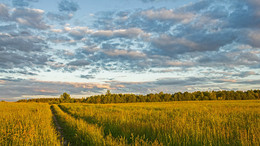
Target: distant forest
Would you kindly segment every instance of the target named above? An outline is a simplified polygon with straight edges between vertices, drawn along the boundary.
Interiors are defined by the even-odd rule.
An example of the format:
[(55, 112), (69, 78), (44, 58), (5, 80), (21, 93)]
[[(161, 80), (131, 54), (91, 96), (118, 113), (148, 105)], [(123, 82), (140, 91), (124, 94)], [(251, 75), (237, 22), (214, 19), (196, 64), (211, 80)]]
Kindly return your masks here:
[(106, 104), (109, 103), (124, 103), (145, 102), (158, 102), (179, 101), (189, 101), (210, 100), (253, 100), (260, 99), (260, 90), (237, 91), (206, 91), (186, 92), (178, 92), (173, 94), (165, 93), (162, 92), (153, 94), (153, 93), (145, 95), (125, 94), (112, 94), (109, 89), (106, 94), (98, 95), (93, 96), (79, 99), (73, 98), (68, 94), (67, 93), (63, 93), (60, 97), (61, 98), (45, 98), (27, 99), (23, 99), (16, 102), (41, 102), (54, 104), (63, 103), (79, 103), (77, 102), (84, 103)]

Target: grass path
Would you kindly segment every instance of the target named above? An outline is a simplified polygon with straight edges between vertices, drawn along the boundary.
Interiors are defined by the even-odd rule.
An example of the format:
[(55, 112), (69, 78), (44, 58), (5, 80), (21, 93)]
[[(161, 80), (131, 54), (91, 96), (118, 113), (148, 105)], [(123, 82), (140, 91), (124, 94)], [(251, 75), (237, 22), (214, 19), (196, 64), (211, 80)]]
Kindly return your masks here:
[(110, 145), (108, 146), (121, 145), (125, 145), (124, 141), (126, 140), (122, 139), (115, 139), (110, 135), (105, 136), (101, 127), (96, 126), (98, 125), (89, 124), (85, 121), (81, 119), (76, 118), (62, 111), (58, 106), (59, 105), (52, 105), (51, 107), (55, 116), (55, 118), (58, 124), (57, 128), (60, 129), (63, 139), (67, 139), (66, 143), (70, 145), (84, 145), (99, 146), (103, 146)]
[(57, 118), (55, 114), (55, 112), (52, 106), (50, 107), (52, 112), (53, 117), (53, 121), (56, 127), (57, 132), (59, 132), (60, 137), (59, 135), (60, 142), (62, 146), (68, 146), (68, 141), (64, 138), (64, 134), (63, 129), (60, 125), (57, 120)]

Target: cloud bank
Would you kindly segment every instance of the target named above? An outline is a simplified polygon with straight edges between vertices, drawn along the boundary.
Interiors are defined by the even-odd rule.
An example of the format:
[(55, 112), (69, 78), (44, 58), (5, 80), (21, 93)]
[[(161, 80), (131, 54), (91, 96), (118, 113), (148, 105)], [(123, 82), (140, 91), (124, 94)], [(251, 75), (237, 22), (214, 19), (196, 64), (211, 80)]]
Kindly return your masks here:
[[(58, 95), (61, 91), (70, 90), (73, 94), (89, 92), (101, 93), (106, 89), (111, 89), (116, 92), (129, 92), (142, 94), (151, 92), (164, 91), (170, 92), (191, 90), (236, 89), (246, 90), (252, 88), (259, 88), (259, 84), (260, 50), (260, 28), (260, 2), (256, 0), (222, 0), (216, 1), (204, 0), (196, 1), (174, 9), (167, 7), (140, 7), (139, 9), (129, 10), (120, 9), (93, 13), (90, 17), (87, 13), (83, 16), (77, 13), (85, 12), (79, 1), (63, 0), (57, 2), (57, 11), (47, 11), (43, 9), (32, 8), (32, 3), (41, 2), (36, 0), (13, 0), (8, 4), (0, 3), (0, 67), (2, 96), (6, 98), (15, 97), (21, 97), (25, 95)], [(59, 73), (62, 79), (68, 80), (68, 74), (81, 83), (66, 81), (52, 81), (53, 79), (45, 77), (51, 73)], [(144, 4), (156, 4), (157, 0), (143, 0)], [(28, 84), (37, 84), (37, 89), (32, 86), (24, 86)], [(79, 16), (85, 19), (79, 20)]]

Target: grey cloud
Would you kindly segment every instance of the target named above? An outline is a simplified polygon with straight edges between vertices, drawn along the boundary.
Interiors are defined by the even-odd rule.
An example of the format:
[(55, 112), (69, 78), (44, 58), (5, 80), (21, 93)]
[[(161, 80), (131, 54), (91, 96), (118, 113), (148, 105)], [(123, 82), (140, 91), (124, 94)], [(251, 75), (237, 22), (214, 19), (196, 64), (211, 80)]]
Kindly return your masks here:
[[(225, 53), (218, 53), (220, 54), (216, 54), (206, 55), (200, 58), (198, 61), (200, 64), (214, 64), (217, 65), (215, 64), (220, 64), (224, 65), (229, 62), (232, 62), (232, 59), (228, 57)], [(213, 66), (215, 65), (213, 65), (211, 65)]]
[(207, 17), (211, 17), (209, 18), (216, 20), (220, 20), (221, 22), (221, 19), (227, 19), (225, 18), (229, 17), (229, 13), (230, 13), (228, 9), (228, 8), (225, 7), (221, 5), (222, 6), (214, 5), (216, 6), (211, 6), (211, 9), (210, 9), (205, 12), (204, 13), (203, 15)]
[(107, 83), (111, 84), (112, 89), (113, 88), (112, 92), (115, 93), (127, 93), (144, 94), (151, 93), (149, 89), (154, 87), (148, 82), (122, 82), (113, 80), (111, 81), (107, 81)]
[(86, 34), (85, 32), (77, 31), (73, 31), (69, 33), (69, 36), (76, 40), (80, 40), (84, 38)]
[(234, 64), (238, 63), (236, 64), (249, 65), (256, 65), (260, 63), (260, 58), (257, 54), (249, 52), (241, 52), (236, 58), (235, 56)]
[[(142, 94), (154, 93), (158, 92), (157, 93), (161, 91), (171, 93), (178, 92), (202, 90), (204, 90), (223, 89), (225, 87), (221, 84), (223, 83), (227, 84), (234, 80), (223, 80), (219, 78), (215, 78), (197, 77), (187, 77), (185, 78), (162, 78), (155, 80), (157, 81), (143, 82), (126, 82), (112, 81), (108, 81), (108, 84), (109, 82), (113, 88), (114, 86), (116, 92), (132, 92)], [(122, 86), (125, 88), (117, 88), (120, 87)], [(229, 89), (231, 88), (226, 88)]]
[(0, 61), (0, 67), (3, 69), (22, 69), (27, 67), (33, 69), (42, 68), (47, 65), (48, 60), (50, 59), (50, 55), (47, 55), (45, 51), (47, 51), (49, 48), (45, 41), (38, 37), (33, 35), (29, 32), (21, 31), (23, 32), (18, 33), (10, 32), (10, 34), (8, 33), (1, 33), (0, 36), (0, 54), (1, 52)]
[(255, 47), (260, 48), (260, 30), (258, 29), (252, 29), (249, 31), (245, 32), (243, 36), (241, 36), (241, 40), (239, 41), (246, 43), (244, 44), (248, 44), (252, 46), (253, 47)]
[(93, 75), (80, 75), (80, 78), (89, 79), (94, 79), (96, 77)]
[[(18, 82), (24, 80), (24, 79), (19, 78), (7, 77), (3, 77), (1, 78), (0, 79), (2, 81), (7, 81)], [(3, 84), (5, 82), (0, 82)]]
[(95, 66), (104, 70), (115, 71), (120, 71), (124, 70), (128, 71), (135, 72), (146, 70), (149, 65), (148, 65), (146, 60), (148, 59), (146, 56), (146, 54), (140, 51), (131, 50), (115, 49), (107, 48), (105, 49), (101, 48), (96, 52), (81, 52), (83, 53), (88, 56), (84, 56), (89, 58), (88, 59), (92, 61), (92, 62)]
[(39, 9), (32, 9), (24, 8), (26, 9), (16, 8), (12, 14), (12, 19), (22, 25), (27, 26), (38, 29), (46, 29), (50, 27), (43, 21), (43, 17), (44, 11)]
[[(201, 91), (220, 90), (243, 90), (248, 89), (241, 86), (244, 85), (251, 86), (248, 88), (254, 87), (258, 87), (252, 85), (259, 85), (260, 80), (237, 80), (232, 78), (214, 77), (196, 77), (176, 78), (172, 78), (168, 77), (170, 78), (162, 78), (155, 80), (157, 81), (143, 82), (128, 82), (112, 81), (108, 81), (114, 89), (112, 92), (117, 92), (122, 93), (126, 92), (127, 93), (132, 92), (142, 94), (152, 93), (157, 92), (157, 93), (161, 91), (170, 93), (179, 92), (191, 91), (191, 92), (199, 90)], [(240, 86), (243, 88), (233, 88), (236, 86)], [(122, 88), (119, 87), (124, 87)]]
[(238, 28), (257, 28), (260, 26), (259, 23), (260, 23), (259, 16), (260, 18), (259, 11), (260, 6), (258, 1), (257, 3), (255, 0), (239, 0), (241, 1), (237, 1), (233, 2), (233, 7), (231, 7), (232, 11), (232, 12), (228, 18), (228, 22), (227, 27)]
[(259, 88), (260, 82), (260, 80), (243, 80), (245, 81), (241, 81), (237, 82), (240, 84), (247, 85), (257, 85), (257, 88)]
[(150, 36), (150, 35), (142, 30), (143, 29), (137, 28), (130, 28), (128, 29), (109, 30), (99, 30), (93, 33), (93, 36), (96, 37), (112, 38), (117, 37), (133, 38), (142, 37), (140, 38), (145, 38)]
[(27, 80), (23, 79), (5, 78), (0, 78), (0, 85), (4, 85), (0, 87), (1, 97), (1, 98), (5, 98), (11, 100), (9, 101), (14, 101), (19, 99), (23, 96), (29, 97), (33, 96), (36, 97), (42, 95), (53, 96), (57, 97), (64, 92), (67, 92), (71, 94), (82, 94), (82, 96), (85, 96), (84, 93), (89, 91), (97, 93), (102, 93), (104, 89), (110, 89), (110, 85), (109, 84), (89, 83), (85, 83), (65, 82), (53, 82), (47, 81)]
[(47, 12), (47, 16), (50, 20), (60, 22), (61, 21), (65, 21), (69, 20), (74, 16), (71, 14), (57, 13), (53, 13), (49, 12), (48, 14)]
[(12, 31), (17, 29), (17, 25), (15, 24), (12, 24), (8, 25), (1, 25), (0, 28), (1, 33), (2, 32), (7, 31), (8, 32), (12, 32)]
[[(259, 17), (260, 17), (259, 13), (259, 11), (260, 6), (258, 1), (257, 3), (257, 0), (240, 0), (236, 1), (226, 0), (216, 1), (202, 0), (202, 1), (190, 4), (190, 5), (183, 7), (184, 11), (194, 11), (195, 13), (199, 13), (200, 15), (205, 17), (205, 16), (213, 19), (216, 21), (221, 21), (219, 22), (223, 23), (218, 25), (222, 25), (226, 28), (239, 29), (250, 28), (255, 28), (259, 27), (259, 19), (255, 19)], [(217, 26), (220, 27), (222, 26)]]
[(166, 21), (162, 22), (155, 19), (147, 19), (146, 17), (142, 17), (141, 13), (146, 10), (142, 10), (139, 9), (132, 11), (118, 11), (120, 12), (112, 11), (104, 12), (95, 14), (95, 18), (96, 18), (93, 24), (93, 27), (102, 30), (110, 30), (115, 28), (120, 29), (139, 28), (146, 32), (164, 32), (168, 30), (173, 25), (171, 21)]
[(223, 30), (222, 32), (208, 33), (208, 34), (205, 32), (201, 32), (195, 33), (187, 37), (190, 40), (200, 45), (198, 47), (192, 48), (194, 52), (195, 51), (213, 51), (217, 50), (221, 47), (229, 44), (236, 40), (236, 35), (235, 37), (236, 32), (235, 31), (231, 31), (227, 30), (228, 31)]
[(20, 68), (22, 68), (27, 67), (32, 68), (36, 67), (35, 68), (43, 66), (45, 66), (48, 60), (49, 56), (36, 54), (32, 53), (28, 54), (20, 54), (8, 52), (1, 52), (0, 61), (0, 66), (5, 69)]
[(207, 83), (209, 79), (205, 78), (206, 77), (202, 78), (191, 77), (189, 78), (182, 79), (176, 78), (168, 78), (160, 79), (155, 82), (155, 84), (162, 85), (174, 85), (178, 86), (176, 85), (181, 86), (190, 85), (203, 84), (207, 79)]
[(80, 53), (86, 54), (90, 54), (100, 51), (100, 48), (96, 45), (90, 44), (86, 46), (81, 47), (83, 48), (78, 49), (79, 53), (82, 52)]
[[(186, 6), (172, 10), (164, 8), (158, 9), (153, 8), (144, 10), (140, 9), (129, 11), (118, 12), (114, 11), (97, 14), (92, 18), (96, 20), (92, 29), (85, 27), (74, 27), (67, 26), (63, 29), (52, 29), (50, 33), (46, 32), (45, 36), (54, 43), (61, 43), (65, 44), (81, 42), (76, 47), (80, 47), (74, 51), (46, 52), (50, 48), (43, 38), (35, 36), (39, 34), (24, 31), (20, 33), (10, 32), (4, 29), (12, 29), (18, 31), (27, 28), (46, 29), (50, 27), (44, 21), (44, 12), (37, 9), (13, 9), (13, 12), (6, 6), (0, 3), (0, 19), (12, 23), (17, 22), (17, 25), (4, 25), (0, 26), (1, 33), (0, 34), (0, 66), (7, 74), (12, 68), (19, 69), (25, 67), (30, 68), (45, 68), (47, 65), (50, 69), (66, 71), (88, 70), (90, 75), (81, 74), (81, 78), (92, 79), (97, 72), (104, 70), (116, 72), (143, 72), (153, 69), (161, 69), (161, 72), (170, 72), (178, 69), (184, 72), (189, 69), (204, 68), (221, 69), (226, 70), (234, 68), (247, 67), (252, 70), (259, 69), (260, 59), (260, 55), (257, 49), (260, 47), (259, 40), (259, 4), (258, 0), (246, 0), (234, 1), (228, 0), (222, 1), (212, 0), (203, 0), (191, 3)], [(250, 85), (251, 83), (257, 85), (258, 81), (238, 82), (242, 78), (259, 76), (256, 71), (240, 71), (241, 73), (228, 75), (223, 80), (224, 75), (216, 77), (209, 74), (203, 74), (203, 77), (170, 78), (159, 79), (153, 82), (134, 83), (114, 82), (109, 82), (114, 88), (121, 87), (116, 90), (122, 92), (133, 92), (146, 93), (166, 89), (171, 92), (188, 90), (188, 88), (195, 89), (212, 87), (229, 89), (227, 85)], [(11, 85), (4, 88), (12, 95), (17, 96), (22, 95), (20, 91), (25, 90), (31, 94), (39, 94), (57, 95), (62, 90), (68, 90), (74, 87), (80, 87), (76, 90), (69, 90), (73, 93), (89, 90), (83, 87), (88, 87), (87, 84), (73, 84), (50, 83), (34, 81), (23, 81), (17, 85), (22, 86), (34, 83), (44, 90), (36, 89), (31, 92), (23, 86), (16, 95), (11, 94), (11, 88), (15, 89), (13, 81), (4, 80)], [(50, 21), (70, 20), (70, 13), (77, 11), (78, 7), (74, 1), (62, 0), (59, 6), (61, 13), (48, 13), (47, 16)], [(108, 86), (96, 86), (90, 91), (95, 91), (99, 92)], [(250, 46), (249, 48), (243, 49), (236, 47), (237, 43)], [(57, 91), (53, 91), (46, 87), (58, 88), (56, 86), (61, 86)], [(31, 74), (21, 71), (13, 73), (22, 74)], [(170, 67), (174, 69), (171, 70), (164, 70)]]
[(57, 62), (53, 60), (48, 63), (48, 64), (50, 68), (51, 69), (55, 70), (59, 70), (64, 68), (67, 66), (65, 64), (61, 62)]
[(30, 2), (38, 2), (38, 0), (12, 0), (12, 2), (13, 6), (24, 7), (25, 7), (29, 6)]
[(162, 69), (158, 70), (150, 69), (149, 72), (154, 73), (168, 73), (181, 72), (179, 73), (183, 72), (187, 72), (189, 70), (181, 69)]
[(67, 64), (67, 65), (72, 66), (85, 66), (90, 64), (91, 63), (86, 60), (75, 60), (77, 61), (73, 61)]
[(0, 3), (0, 18), (4, 20), (5, 20), (9, 19), (10, 15), (9, 17), (9, 10), (7, 6), (3, 4)]
[[(187, 68), (196, 66), (198, 65), (196, 61), (197, 60), (191, 60), (190, 56), (188, 54), (186, 58), (179, 58), (174, 59), (170, 57), (166, 56), (156, 55), (151, 55), (149, 51), (143, 51), (128, 49), (121, 49), (120, 46), (119, 44), (114, 44), (110, 43), (106, 44), (104, 43), (101, 47), (101, 48), (95, 46), (86, 47), (77, 49), (76, 53), (74, 57), (78, 58), (79, 59), (87, 58), (92, 61), (92, 65), (93, 65), (104, 70), (115, 71), (121, 71), (123, 70), (133, 72), (141, 72), (151, 68), (155, 68), (176, 67)], [(120, 48), (120, 49), (116, 49), (116, 48)]]
[[(227, 48), (232, 48), (233, 44), (239, 43), (251, 45), (252, 47), (259, 46), (257, 32), (252, 32), (250, 27), (239, 29), (231, 25), (233, 19), (240, 20), (230, 15), (235, 14), (243, 5), (245, 8), (248, 3), (244, 2), (237, 5), (240, 2), (232, 1), (215, 1), (203, 0), (197, 2), (191, 3), (183, 7), (172, 10), (164, 8), (158, 9), (153, 8), (144, 10), (140, 9), (133, 11), (122, 11), (118, 12), (114, 11), (104, 12), (96, 14), (95, 28), (100, 29), (84, 36), (95, 46), (99, 45), (100, 49), (82, 49), (78, 51), (76, 56), (80, 58), (87, 57), (94, 62), (99, 62), (94, 65), (106, 70), (116, 70), (141, 71), (153, 68), (176, 67), (188, 68), (201, 66), (204, 67), (217, 67), (222, 66), (225, 68), (232, 68), (236, 66), (245, 66), (247, 65), (256, 67), (258, 62), (257, 55), (253, 56), (249, 50), (232, 50)], [(146, 39), (135, 40), (142, 32), (129, 34), (131, 28), (136, 28), (143, 31), (146, 35)], [(134, 49), (138, 50), (142, 55), (135, 60), (131, 59), (134, 55), (130, 55)], [(250, 16), (250, 13), (255, 11), (255, 9), (245, 14)], [(117, 64), (112, 64), (115, 62), (121, 62)], [(117, 31), (112, 29), (117, 27)], [(229, 5), (223, 5), (227, 3)]]
[(197, 13), (202, 11), (203, 10), (208, 9), (214, 1), (212, 0), (202, 0), (192, 3), (189, 4), (181, 8), (180, 7), (181, 11), (188, 11)]
[(86, 36), (88, 34), (90, 34), (94, 31), (92, 30), (87, 27), (80, 27), (82, 26), (73, 27), (65, 26), (64, 29), (64, 31), (68, 33), (70, 37), (71, 37), (76, 40), (80, 40)]
[(114, 19), (114, 16), (116, 12), (112, 11), (108, 11), (104, 12), (99, 12), (95, 14), (95, 18), (96, 18), (93, 24), (93, 27), (99, 29), (109, 29), (113, 28), (114, 24), (113, 25), (114, 21), (113, 23)]
[(0, 73), (4, 73), (13, 74), (17, 74), (28, 75), (33, 76), (38, 75), (36, 73), (25, 70), (20, 70), (16, 71), (12, 70), (0, 70)]
[(21, 32), (20, 34), (15, 33), (7, 34), (9, 33), (4, 34), (0, 34), (0, 44), (1, 44), (0, 48), (2, 48), (7, 51), (11, 51), (11, 50), (15, 51), (30, 52), (39, 52), (43, 50), (44, 48), (48, 48), (48, 47), (42, 39), (38, 37), (34, 36), (30, 34), (25, 34), (29, 32)]
[(56, 35), (50, 35), (48, 39), (50, 41), (54, 43), (68, 43), (73, 42), (73, 40), (66, 36)]
[[(104, 18), (104, 21), (108, 21), (108, 25), (112, 25), (112, 28), (119, 28), (115, 30), (108, 27), (110, 29), (102, 29), (91, 32), (91, 29), (83, 30), (78, 28), (72, 29), (68, 31), (68, 36), (72, 37), (75, 41), (80, 40), (85, 37), (89, 37), (89, 41), (102, 47), (102, 50), (95, 50), (93, 51), (84, 49), (73, 56), (71, 56), (67, 59), (81, 59), (84, 57), (91, 57), (89, 59), (94, 62), (99, 62), (101, 67), (105, 69), (110, 69), (115, 68), (119, 69), (136, 70), (154, 67), (179, 66), (191, 67), (192, 65), (212, 66), (214, 61), (221, 63), (226, 64), (230, 57), (223, 54), (217, 53), (221, 47), (228, 45), (236, 41), (240, 41), (237, 38), (241, 33), (233, 29), (225, 28), (227, 26), (221, 26), (220, 30), (211, 31), (211, 26), (215, 23), (204, 23), (204, 26), (196, 28), (194, 25), (188, 23), (181, 26), (173, 26), (187, 19), (189, 23), (190, 21), (197, 22), (193, 18), (188, 15), (192, 11), (197, 17), (207, 16), (214, 22), (215, 19), (226, 19), (225, 10), (221, 11), (221, 7), (209, 8), (211, 9), (201, 11), (199, 15), (191, 10), (179, 10), (177, 9), (173, 11), (166, 9), (155, 9), (139, 10), (136, 12), (131, 12), (113, 13), (113, 17), (116, 16), (121, 18), (125, 18), (125, 25), (123, 22), (117, 23), (115, 18)], [(211, 3), (200, 0), (201, 4), (193, 3), (193, 9), (199, 10), (206, 9)], [(50, 40), (58, 40), (55, 42), (69, 42), (74, 40), (63, 37), (63, 39), (57, 35), (57, 36), (50, 37)], [(151, 46), (149, 46), (150, 40), (144, 40), (147, 42), (133, 40), (141, 35), (149, 38), (151, 33), (152, 38), (151, 42)], [(120, 67), (108, 67), (107, 64), (120, 60), (121, 63)], [(151, 57), (154, 55), (162, 55), (161, 59), (168, 56), (167, 60), (163, 61), (158, 58), (146, 59)], [(243, 61), (246, 65), (246, 62), (252, 65), (254, 61), (244, 60), (240, 56), (240, 65)], [(193, 58), (201, 58), (196, 64), (192, 64), (193, 60), (190, 59)], [(163, 18), (159, 18), (159, 13), (164, 14), (170, 14)], [(212, 59), (214, 55), (219, 55), (220, 60)], [(143, 47), (136, 47), (137, 43), (143, 43)], [(138, 17), (138, 16), (142, 12), (147, 16)], [(132, 50), (134, 48), (140, 49), (139, 53)], [(68, 63), (69, 66), (83, 67), (85, 66), (78, 66)], [(208, 52), (205, 56), (201, 57), (201, 53)], [(203, 3), (208, 5), (206, 7), (202, 7)], [(108, 44), (111, 46), (105, 47), (103, 44)], [(182, 12), (184, 11), (183, 15), (176, 15)], [(159, 37), (157, 36), (161, 34), (166, 34)], [(185, 58), (177, 57), (178, 56), (185, 56)], [(170, 22), (167, 20), (174, 20), (174, 22)], [(232, 61), (234, 65), (239, 64)], [(132, 58), (138, 58), (137, 60), (133, 60)], [(156, 35), (157, 29), (160, 29)], [(207, 59), (206, 55), (210, 56)], [(171, 28), (170, 32), (167, 31)], [(1, 48), (2, 51), (5, 48)]]
[(72, 12), (74, 12), (78, 10), (79, 9), (79, 5), (77, 3), (70, 0), (62, 0), (59, 4), (59, 11)]
[(14, 72), (20, 74), (33, 76), (37, 75), (37, 73), (25, 71), (16, 71), (18, 72)]
[(151, 50), (155, 52), (154, 54), (158, 54), (170, 56), (176, 56), (176, 55), (184, 53), (197, 46), (197, 44), (184, 38), (178, 38), (166, 35), (162, 35), (158, 38), (156, 38), (152, 39), (151, 45), (154, 47), (154, 50)]
[(215, 67), (213, 66), (233, 67), (238, 66), (243, 66), (252, 67), (252, 68), (260, 63), (260, 57), (257, 55), (253, 53), (249, 52), (240, 52), (236, 50), (237, 51), (224, 52), (209, 54), (202, 56), (198, 61), (202, 67), (204, 65)]
[(94, 69), (98, 71), (101, 70), (99, 69), (104, 70), (118, 72), (126, 71), (129, 72), (139, 72), (139, 73), (144, 71), (147, 70), (148, 65), (146, 63), (143, 59), (138, 59), (134, 60), (127, 57), (108, 57), (104, 59), (103, 59), (101, 54), (98, 61), (98, 57), (96, 60), (97, 60), (97, 64), (96, 62), (95, 65), (97, 68), (98, 69)]
[(5, 5), (4, 4), (0, 4), (0, 19), (2, 19), (7, 22), (16, 22), (22, 26), (25, 26), (36, 29), (46, 29), (50, 27), (44, 21), (44, 16), (43, 18), (44, 12), (44, 11), (39, 9), (23, 8), (15, 8), (11, 10), (11, 8), (9, 8)]
[(176, 55), (192, 52), (198, 52), (213, 51), (217, 51), (222, 47), (231, 43), (236, 39), (236, 37), (232, 32), (226, 31), (228, 32), (223, 31), (225, 32), (220, 32), (208, 34), (205, 33), (207, 32), (192, 32), (189, 36), (183, 37), (179, 37), (167, 35), (162, 35), (158, 38), (153, 38), (151, 42), (152, 47), (154, 47), (153, 51), (157, 54), (165, 55), (170, 56), (178, 56)]
[(170, 21), (158, 21), (154, 19), (144, 19), (138, 14), (134, 14), (130, 17), (129, 21), (124, 22), (126, 23), (120, 24), (124, 27), (130, 26), (135, 27), (139, 27), (143, 29), (144, 31), (149, 32), (158, 33), (156, 34), (166, 33), (174, 24)]
[(256, 26), (256, 24), (259, 24), (259, 20), (255, 19), (253, 19), (254, 17), (252, 13), (252, 12), (249, 11), (251, 10), (238, 9), (240, 10), (237, 10), (231, 13), (229, 19), (230, 19), (229, 22), (230, 22), (229, 25), (230, 27), (234, 28), (249, 27)]
[(254, 75), (260, 75), (253, 71), (244, 71), (246, 72), (236, 73), (238, 74), (233, 74), (233, 76), (237, 76), (243, 78)]

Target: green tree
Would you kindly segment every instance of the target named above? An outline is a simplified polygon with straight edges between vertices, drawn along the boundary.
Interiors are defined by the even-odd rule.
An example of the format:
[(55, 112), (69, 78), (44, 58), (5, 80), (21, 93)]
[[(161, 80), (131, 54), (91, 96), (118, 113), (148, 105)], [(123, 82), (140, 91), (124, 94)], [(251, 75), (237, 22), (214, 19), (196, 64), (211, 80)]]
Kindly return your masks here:
[(107, 90), (106, 95), (109, 95), (110, 97), (111, 93), (110, 90)]
[(60, 96), (60, 97), (62, 100), (69, 101), (71, 98), (70, 94), (69, 94), (65, 92), (61, 95)]

